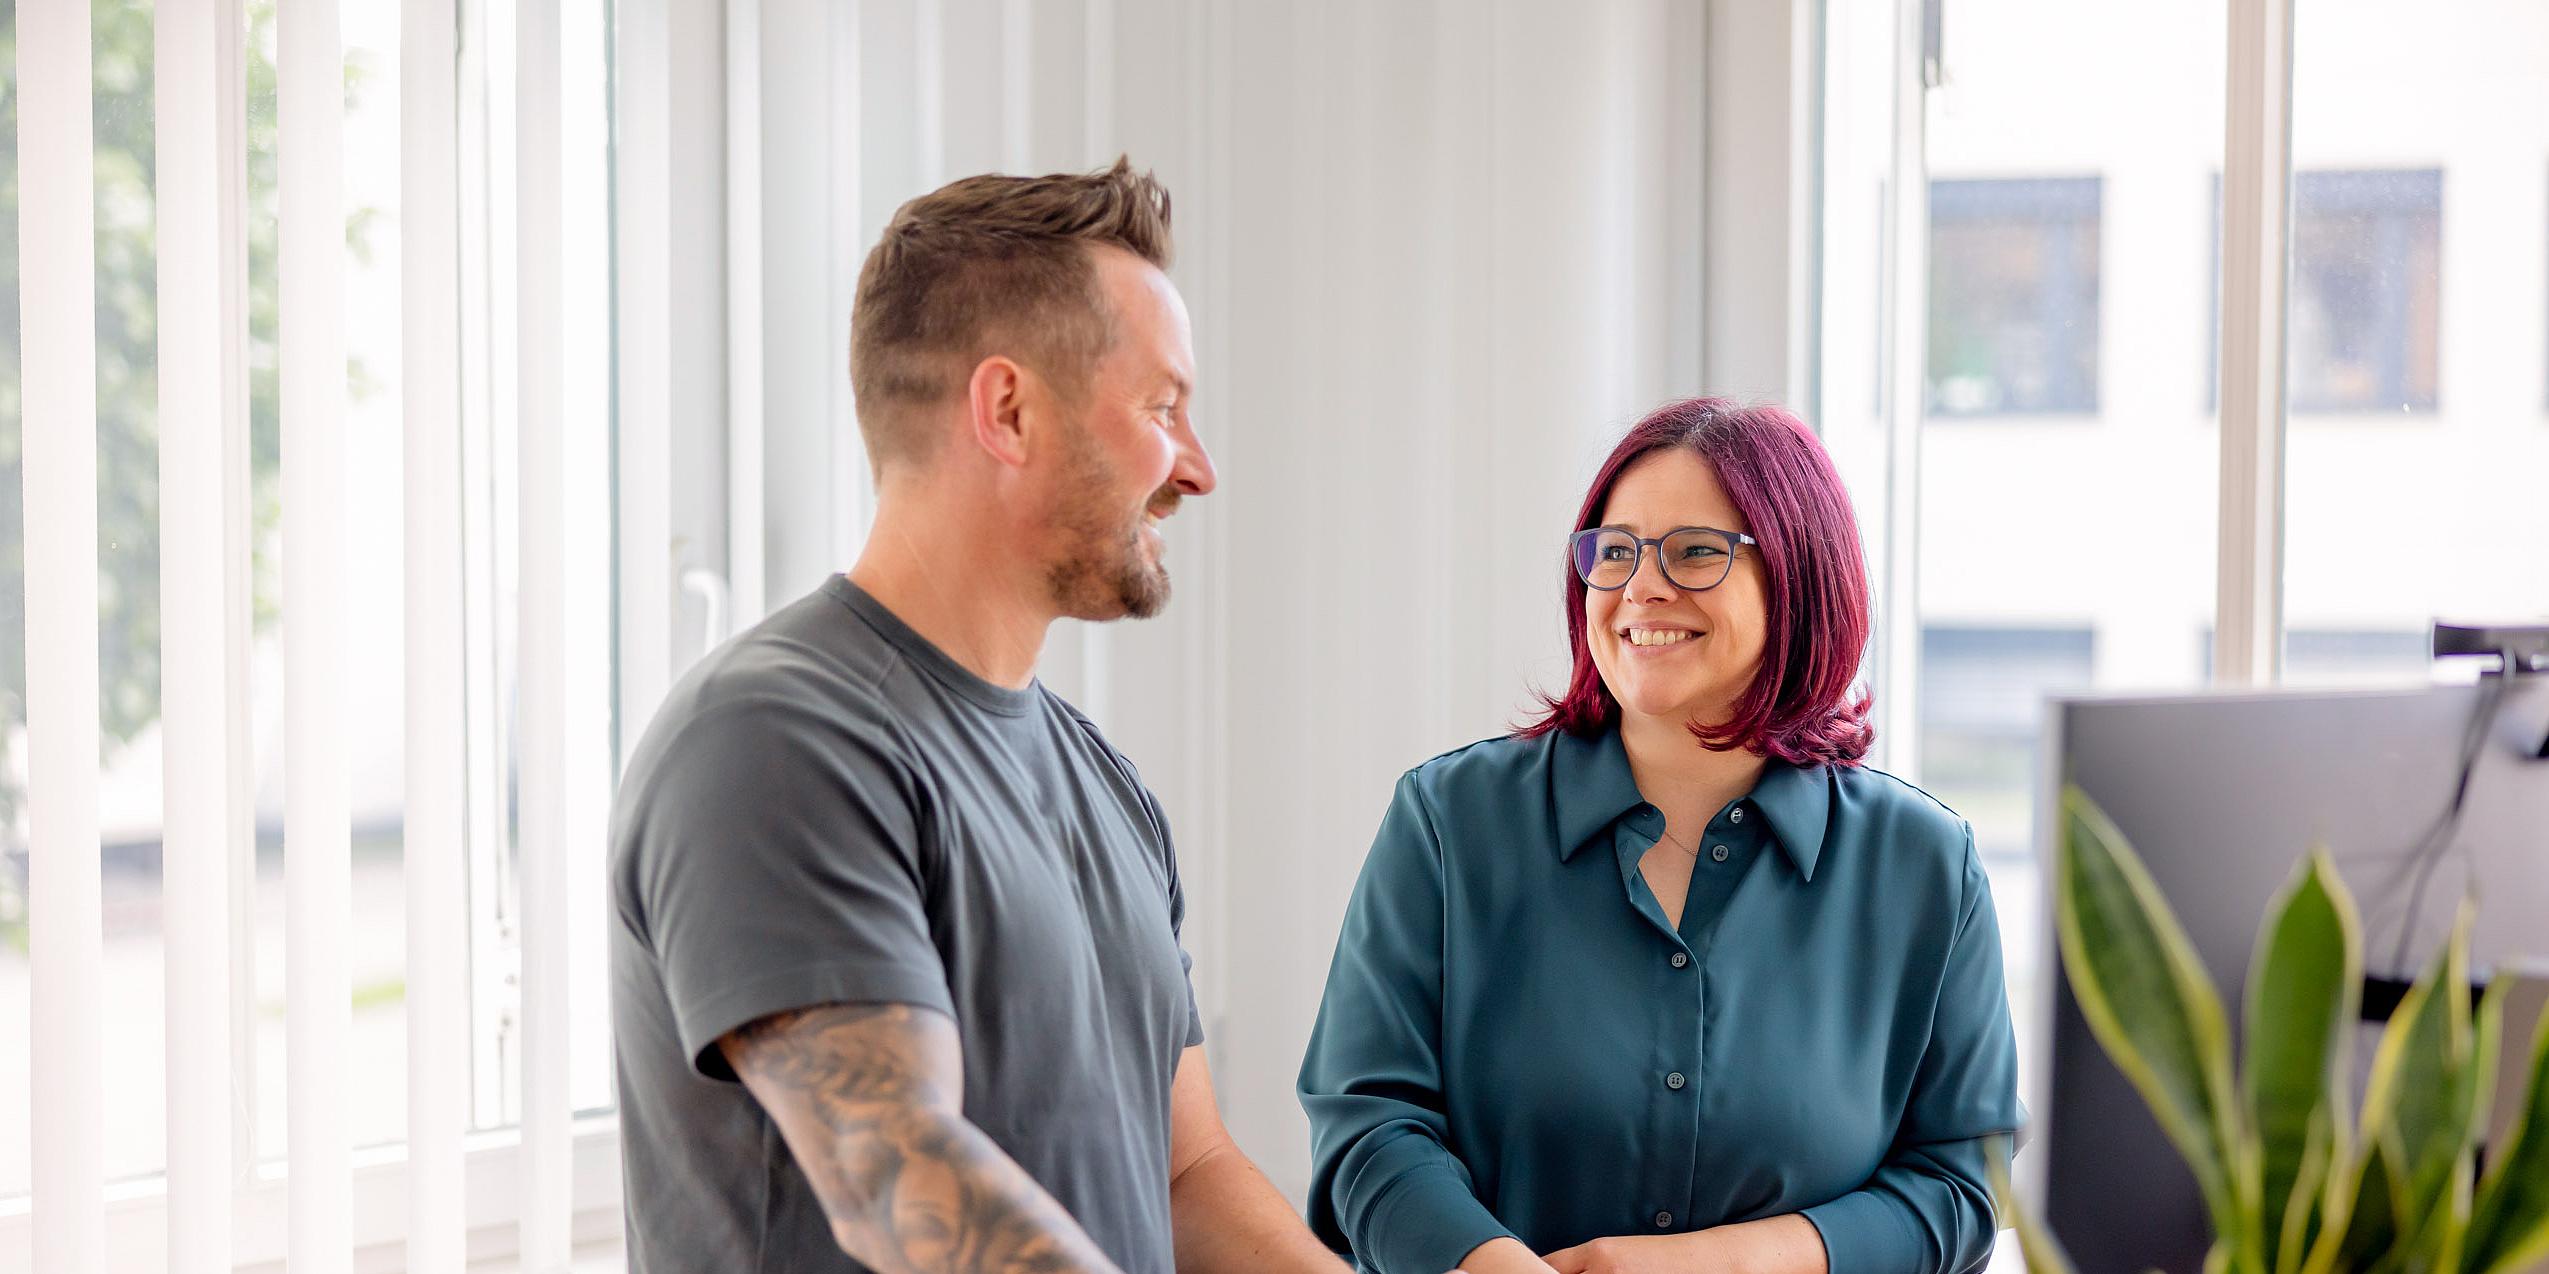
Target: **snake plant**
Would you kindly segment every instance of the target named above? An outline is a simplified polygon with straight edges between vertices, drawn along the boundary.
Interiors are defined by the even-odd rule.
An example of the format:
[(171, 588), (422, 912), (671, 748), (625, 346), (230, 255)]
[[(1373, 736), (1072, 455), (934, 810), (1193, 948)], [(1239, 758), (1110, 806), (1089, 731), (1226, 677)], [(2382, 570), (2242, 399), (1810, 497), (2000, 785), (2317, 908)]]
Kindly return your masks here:
[[(2205, 1274), (2510, 1274), (2549, 1256), (2549, 1014), (2523, 1054), (2529, 1077), (2506, 1144), (2494, 1147), (2482, 1178), (2476, 1155), (2494, 1089), (2506, 981), (2492, 988), (2473, 1009), (2467, 992), (2471, 910), (2465, 902), (2450, 936), (2385, 1024), (2359, 1112), (2351, 1107), (2350, 1036), (2360, 1011), (2361, 926), (2353, 900), (2324, 850), (2312, 850), (2270, 905), (2250, 968), (2238, 1068), (2223, 1004), (2173, 913), (2123, 836), (2085, 794), (2073, 786), (2062, 794), (2056, 886), (2057, 929), (2069, 984), (2097, 1040), (2135, 1087), (2194, 1172), (2214, 1228)], [(2070, 1274), (2056, 1239), (2020, 1207), (2002, 1179), (1998, 1190), (2035, 1274)]]

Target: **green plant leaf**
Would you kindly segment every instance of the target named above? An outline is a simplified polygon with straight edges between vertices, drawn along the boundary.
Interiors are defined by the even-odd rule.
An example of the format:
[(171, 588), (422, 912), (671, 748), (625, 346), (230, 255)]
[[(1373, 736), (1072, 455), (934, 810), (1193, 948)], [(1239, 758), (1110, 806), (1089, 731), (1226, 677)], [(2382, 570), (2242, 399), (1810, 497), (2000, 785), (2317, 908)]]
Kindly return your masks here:
[(2074, 1267), (2058, 1242), (2042, 1222), (2027, 1209), (2011, 1185), (2008, 1168), (2011, 1152), (2007, 1138), (1996, 1136), (1989, 1140), (1985, 1153), (1988, 1179), (2000, 1216), (2007, 1221), (2018, 1237), (2025, 1268), (2032, 1274), (2074, 1274)]
[(2336, 1145), (2337, 1103), (2324, 1103), (2314, 1114), (2306, 1132), (2303, 1156), (2293, 1175), (2293, 1184), (2280, 1220), (2259, 1228), (2273, 1256), (2268, 1268), (2282, 1274), (2296, 1274), (2303, 1269), (2329, 1208), (2330, 1181), (2347, 1153)]
[(2343, 1109), (2349, 1089), (2347, 1039), (2359, 1014), (2361, 972), (2360, 927), (2353, 902), (2324, 849), (2314, 849), (2270, 906), (2246, 987), (2243, 1090), (2260, 1155), (2261, 1232), (2276, 1271), (2298, 1269), (2306, 1231), (2330, 1167), (2351, 1155), (2351, 1127)]
[(2380, 1139), (2367, 1137), (2363, 1150), (2344, 1178), (2345, 1188), (2337, 1197), (2343, 1202), (2330, 1213), (2304, 1270), (2306, 1274), (2335, 1274), (2339, 1271), (2364, 1271), (2394, 1246), (2398, 1228), (2394, 1202), (2397, 1174), (2391, 1163), (2391, 1152)]
[(2468, 1000), (2467, 952), (2473, 909), (2464, 901), (2449, 939), (2402, 1001), (2385, 1030), (2376, 1054), (2363, 1118), (2367, 1134), (2380, 1136), (2395, 1155), (2400, 1176), (2396, 1208), (2403, 1232), (2418, 1232), (2443, 1202), (2455, 1162), (2473, 1140), (2472, 1120), (2477, 1069), (2473, 1064), (2473, 1026)]
[(2170, 908), (2122, 835), (2083, 791), (2066, 785), (2061, 804), (2062, 834), (2057, 856), (2056, 906), (2059, 940), (2071, 989), (2100, 1044), (2138, 1091), (2192, 1170), (2214, 1217), (2216, 1233), (2230, 1239), (2254, 1230), (2241, 1199), (2242, 1152), (2233, 1130), (2235, 1111), (2226, 1022), (2220, 1000)]
[(2412, 1232), (2403, 1232), (2394, 1250), (2371, 1268), (2371, 1274), (2450, 1274), (2458, 1268), (2466, 1224), (2470, 1214), (2473, 1156), (2466, 1146), (2446, 1172), (2445, 1187), (2429, 1213), (2419, 1219)]
[(2472, 1274), (2500, 1274), (2529, 1266), (2549, 1255), (2549, 1013), (2542, 1014), (2528, 1051), (2527, 1082), (2506, 1144), (2499, 1148), (2478, 1194), (2467, 1236), (2463, 1269)]

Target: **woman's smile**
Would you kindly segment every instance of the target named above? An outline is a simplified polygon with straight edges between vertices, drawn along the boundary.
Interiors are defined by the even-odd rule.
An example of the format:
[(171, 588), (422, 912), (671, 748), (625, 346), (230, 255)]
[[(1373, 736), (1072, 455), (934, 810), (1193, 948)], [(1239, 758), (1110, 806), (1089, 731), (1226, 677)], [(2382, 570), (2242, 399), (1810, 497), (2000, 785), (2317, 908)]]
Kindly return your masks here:
[(1671, 625), (1632, 625), (1620, 629), (1617, 634), (1623, 644), (1624, 652), (1637, 658), (1656, 658), (1678, 653), (1684, 653), (1693, 648), (1706, 633), (1686, 627)]

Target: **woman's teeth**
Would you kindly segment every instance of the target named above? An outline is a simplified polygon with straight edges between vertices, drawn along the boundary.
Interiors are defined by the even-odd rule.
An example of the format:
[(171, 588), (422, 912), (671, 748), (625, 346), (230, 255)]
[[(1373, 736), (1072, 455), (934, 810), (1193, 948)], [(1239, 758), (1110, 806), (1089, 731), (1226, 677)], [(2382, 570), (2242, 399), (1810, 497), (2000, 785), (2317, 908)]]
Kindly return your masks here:
[(1640, 630), (1632, 629), (1627, 635), (1631, 645), (1642, 647), (1652, 647), (1672, 645), (1697, 637), (1696, 633), (1686, 630)]

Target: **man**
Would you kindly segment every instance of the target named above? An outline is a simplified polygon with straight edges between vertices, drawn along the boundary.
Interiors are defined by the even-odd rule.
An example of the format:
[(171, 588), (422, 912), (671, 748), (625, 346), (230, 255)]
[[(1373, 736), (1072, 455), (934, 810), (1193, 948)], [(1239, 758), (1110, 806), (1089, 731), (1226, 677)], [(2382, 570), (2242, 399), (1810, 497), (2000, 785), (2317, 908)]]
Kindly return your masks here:
[(1156, 801), (1085, 717), (1032, 679), (1051, 622), (1155, 615), (1169, 597), (1157, 523), (1216, 480), (1189, 418), (1193, 374), (1187, 316), (1170, 280), (1168, 193), (1122, 160), (1103, 174), (964, 179), (901, 207), (865, 263), (855, 301), (850, 374), (879, 497), (873, 530), (856, 566), (707, 657), (669, 696), (631, 760), (612, 819), (613, 981), (631, 1266), (636, 1271), (1336, 1271), (1341, 1268), (1229, 1138), (1216, 1111), (1178, 929), (1184, 907), (1168, 833)]

